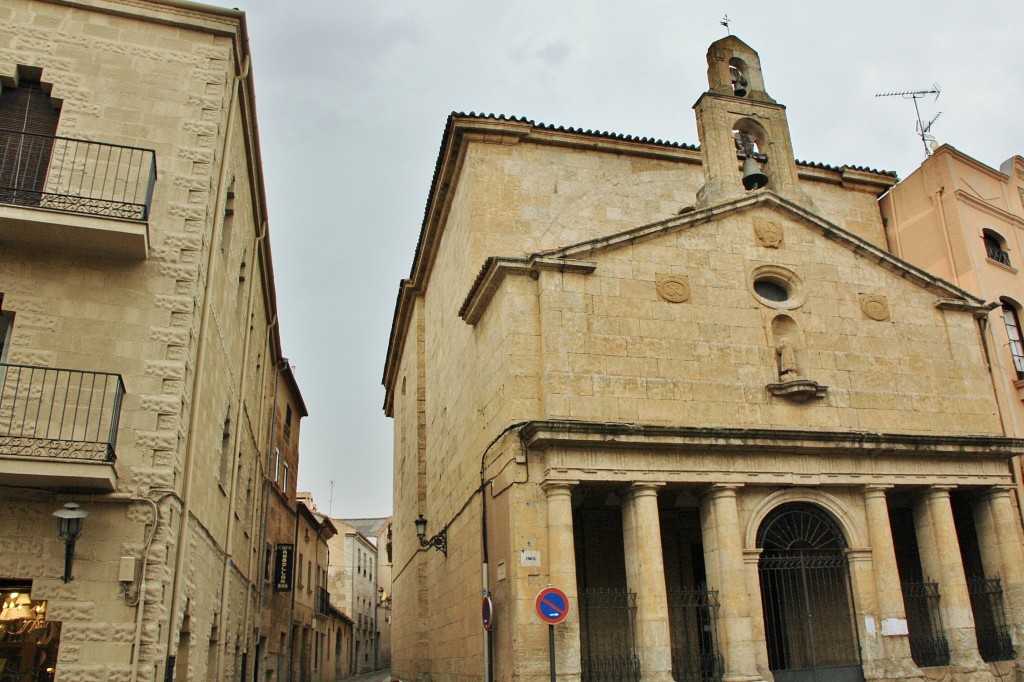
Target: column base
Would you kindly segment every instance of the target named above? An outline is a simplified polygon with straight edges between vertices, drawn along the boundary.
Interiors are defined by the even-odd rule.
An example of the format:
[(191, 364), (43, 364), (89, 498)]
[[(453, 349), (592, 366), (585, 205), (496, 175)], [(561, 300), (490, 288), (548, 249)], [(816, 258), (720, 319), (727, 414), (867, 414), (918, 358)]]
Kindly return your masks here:
[(735, 673), (733, 674), (727, 674), (722, 677), (723, 682), (764, 682), (764, 678), (758, 674), (753, 674)]
[(640, 678), (640, 682), (674, 682), (673, 678), (670, 672), (664, 671), (657, 672), (649, 673), (646, 674), (642, 673)]

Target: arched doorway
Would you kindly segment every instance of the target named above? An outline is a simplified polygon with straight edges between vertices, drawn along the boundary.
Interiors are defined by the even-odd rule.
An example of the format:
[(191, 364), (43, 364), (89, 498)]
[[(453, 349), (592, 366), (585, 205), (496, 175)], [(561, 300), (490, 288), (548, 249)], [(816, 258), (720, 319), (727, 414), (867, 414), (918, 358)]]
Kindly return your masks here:
[(762, 549), (759, 571), (769, 665), (777, 682), (862, 682), (863, 678), (855, 622), (844, 536), (837, 524), (825, 511), (815, 505), (801, 502), (785, 504), (772, 511), (759, 526), (756, 545)]

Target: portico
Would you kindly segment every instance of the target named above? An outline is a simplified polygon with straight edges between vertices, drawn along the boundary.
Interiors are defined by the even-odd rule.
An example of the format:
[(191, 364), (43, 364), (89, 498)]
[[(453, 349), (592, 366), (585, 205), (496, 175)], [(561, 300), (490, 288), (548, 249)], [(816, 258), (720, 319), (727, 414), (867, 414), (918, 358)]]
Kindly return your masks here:
[[(1014, 633), (1014, 595), (1021, 593), (1020, 544), (998, 539), (1018, 537), (1004, 462), (1021, 444), (1000, 439), (920, 439), (918, 454), (905, 438), (880, 436), (850, 471), (834, 470), (831, 484), (764, 484), (777, 476), (768, 463), (773, 449), (788, 449), (795, 458), (821, 456), (820, 441), (835, 436), (833, 456), (842, 458), (843, 438), (837, 434), (804, 434), (806, 442), (782, 438), (738, 454), (739, 433), (651, 432), (633, 428), (628, 435), (608, 425), (533, 423), (523, 428), (529, 454), (544, 459), (553, 576), (579, 600), (578, 624), (563, 636), (573, 667), (578, 659), (583, 679), (694, 680), (722, 679), (727, 681), (828, 679), (833, 680), (909, 679), (922, 676), (921, 667), (981, 672), (1003, 659), (991, 642)], [(872, 473), (867, 462), (917, 457), (924, 448), (939, 457), (967, 449), (978, 466), (973, 476), (956, 479), (956, 459), (935, 467), (932, 484), (913, 477)], [(986, 577), (999, 576), (1001, 614), (993, 614), (970, 589)], [(709, 468), (685, 474), (678, 463), (697, 451), (705, 452), (702, 463), (732, 461), (732, 473)], [(913, 516), (913, 532), (890, 523), (890, 512), (902, 510)], [(575, 545), (576, 570), (565, 565), (565, 545)], [(593, 440), (601, 431), (616, 447), (597, 447)], [(939, 599), (922, 601), (920, 584), (926, 584)], [(748, 461), (758, 473), (736, 471), (738, 461)], [(582, 679), (567, 665), (563, 679)], [(630, 471), (629, 464), (643, 459), (645, 469)], [(954, 522), (954, 508), (971, 523)], [(959, 539), (978, 550), (962, 550)], [(904, 594), (914, 609), (909, 619)], [(905, 546), (898, 555), (893, 537)]]

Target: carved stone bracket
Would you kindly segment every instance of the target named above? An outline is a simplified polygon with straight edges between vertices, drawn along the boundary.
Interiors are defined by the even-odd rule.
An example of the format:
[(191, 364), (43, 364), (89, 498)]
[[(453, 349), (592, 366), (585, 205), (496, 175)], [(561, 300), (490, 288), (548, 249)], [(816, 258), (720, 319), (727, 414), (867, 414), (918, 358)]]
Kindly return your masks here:
[(768, 384), (766, 388), (773, 396), (784, 398), (795, 403), (803, 403), (813, 398), (823, 398), (827, 394), (828, 386), (821, 385), (810, 379), (797, 379), (790, 381)]

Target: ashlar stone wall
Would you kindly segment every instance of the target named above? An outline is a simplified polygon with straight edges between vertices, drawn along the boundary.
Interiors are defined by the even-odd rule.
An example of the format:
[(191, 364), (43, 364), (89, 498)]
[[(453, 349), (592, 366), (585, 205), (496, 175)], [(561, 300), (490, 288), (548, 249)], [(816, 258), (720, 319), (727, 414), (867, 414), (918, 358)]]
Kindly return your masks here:
[[(265, 456), (271, 357), (268, 302), (256, 242), (262, 227), (257, 217), (260, 188), (250, 186), (247, 120), (235, 105), (232, 121), (228, 115), (237, 84), (240, 25), (238, 17), (148, 2), (123, 1), (68, 4), (14, 0), (0, 9), (0, 83), (11, 86), (20, 66), (38, 67), (62, 108), (57, 135), (155, 149), (158, 169), (148, 230), (150, 250), (146, 261), (120, 261), (96, 253), (32, 250), (12, 244), (0, 245), (0, 283), (4, 309), (16, 315), (8, 362), (120, 373), (127, 388), (117, 448), (118, 492), (110, 497), (74, 498), (91, 512), (77, 552), (75, 581), (65, 585), (58, 578), (63, 554), (48, 514), (68, 498), (57, 494), (4, 495), (2, 517), (9, 520), (16, 506), (24, 520), (3, 524), (0, 541), (9, 546), (7, 577), (33, 577), (34, 597), (51, 600), (50, 618), (64, 621), (58, 675), (60, 680), (129, 678), (136, 612), (122, 598), (115, 570), (120, 556), (147, 557), (139, 680), (162, 674), (170, 625), (180, 629), (188, 613), (190, 679), (212, 679), (211, 664), (232, 674), (249, 642), (256, 606), (249, 577), (261, 569), (252, 549), (259, 492), (255, 483)], [(169, 613), (185, 477), (192, 477), (184, 568), (176, 614)], [(227, 160), (222, 158), (226, 135), (233, 129)], [(205, 327), (201, 316), (205, 305), (213, 306)], [(198, 371), (203, 392), (193, 396)], [(231, 239), (222, 236), (225, 221), (231, 225)], [(156, 520), (153, 542), (146, 537)]]

